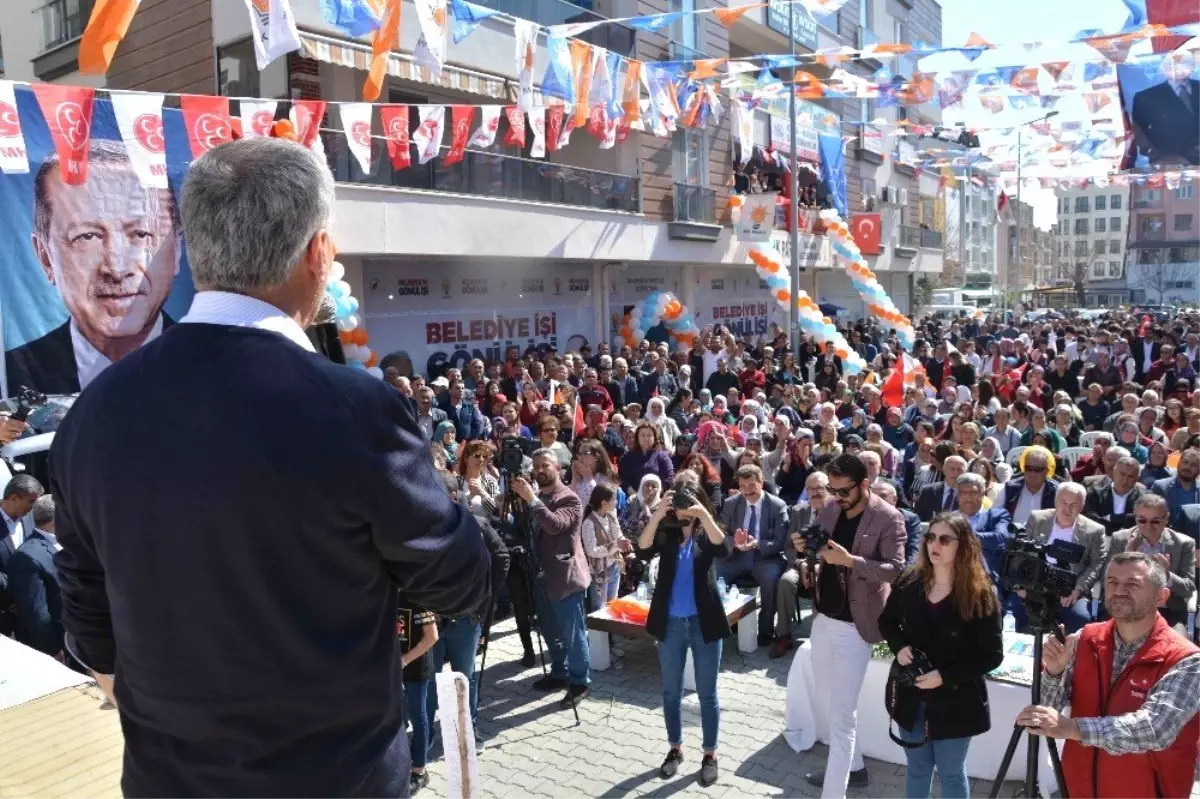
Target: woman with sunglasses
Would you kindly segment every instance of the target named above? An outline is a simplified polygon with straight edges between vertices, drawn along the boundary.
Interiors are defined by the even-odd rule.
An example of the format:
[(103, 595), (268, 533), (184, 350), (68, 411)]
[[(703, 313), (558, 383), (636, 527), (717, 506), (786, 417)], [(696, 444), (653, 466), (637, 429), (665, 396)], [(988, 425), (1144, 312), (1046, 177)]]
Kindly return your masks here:
[(935, 768), (944, 799), (964, 798), (970, 796), (965, 761), (971, 738), (991, 729), (984, 675), (1002, 664), (1003, 652), (1000, 605), (983, 563), (980, 545), (965, 515), (953, 512), (935, 515), (922, 541), (916, 563), (896, 581), (879, 618), (880, 629), (901, 668), (918, 662), (925, 670), (911, 687), (890, 679), (888, 689), (890, 715), (900, 728), (899, 735), (907, 754), (906, 796), (912, 799), (929, 797)]

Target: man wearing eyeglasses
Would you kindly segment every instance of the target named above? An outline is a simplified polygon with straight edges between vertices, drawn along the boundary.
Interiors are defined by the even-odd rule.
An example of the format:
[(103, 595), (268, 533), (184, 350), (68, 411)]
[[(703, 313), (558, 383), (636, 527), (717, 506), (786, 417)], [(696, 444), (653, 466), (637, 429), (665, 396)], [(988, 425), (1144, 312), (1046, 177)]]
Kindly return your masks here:
[(1167, 572), (1167, 586), (1171, 593), (1165, 604), (1159, 607), (1159, 612), (1171, 626), (1182, 625), (1186, 628), (1189, 601), (1195, 591), (1196, 541), (1168, 527), (1169, 509), (1166, 500), (1157, 495), (1146, 494), (1134, 505), (1133, 518), (1136, 526), (1114, 532), (1109, 554), (1128, 551), (1143, 552), (1159, 561)]
[(1111, 471), (1111, 480), (1105, 483), (1094, 484), (1087, 492), (1085, 511), (1088, 517), (1101, 522), (1109, 535), (1129, 527), (1133, 524), (1135, 507), (1144, 494), (1149, 493), (1138, 481), (1141, 471), (1141, 467), (1137, 460), (1130, 455), (1119, 458)]
[(1006, 544), (1010, 536), (1009, 529), (1010, 516), (1003, 507), (995, 506), (983, 509), (983, 501), (986, 490), (986, 482), (982, 476), (972, 473), (967, 473), (957, 477), (958, 508), (967, 518), (980, 543), (985, 564), (993, 583), (997, 583), (997, 576), (1001, 571)]
[(1023, 453), (1022, 462), (1023, 472), (1020, 476), (1008, 481), (1005, 486), (1003, 505), (1014, 523), (1025, 524), (1033, 512), (1039, 510), (1047, 510), (1055, 507), (1055, 497), (1060, 484), (1049, 478), (1050, 460), (1053, 456), (1048, 450), (1040, 446), (1031, 446)]
[(856, 743), (857, 704), (873, 645), (883, 639), (877, 622), (892, 583), (904, 569), (905, 520), (896, 508), (869, 490), (866, 468), (855, 455), (839, 455), (827, 467), (830, 499), (816, 518), (831, 538), (819, 551), (814, 594), (817, 614), (812, 625), (812, 670), (826, 680), (818, 697), (829, 723), (829, 754), (825, 771), (805, 775), (810, 785), (821, 786), (823, 797), (844, 797), (848, 786), (861, 788), (870, 782), (860, 748)]

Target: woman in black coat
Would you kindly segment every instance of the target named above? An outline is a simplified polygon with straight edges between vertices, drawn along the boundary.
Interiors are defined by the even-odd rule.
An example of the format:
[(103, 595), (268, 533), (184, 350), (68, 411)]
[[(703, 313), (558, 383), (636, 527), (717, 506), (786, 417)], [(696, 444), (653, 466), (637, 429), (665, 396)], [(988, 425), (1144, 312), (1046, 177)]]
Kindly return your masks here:
[(991, 729), (985, 675), (1000, 665), (1003, 659), (1001, 608), (983, 563), (979, 542), (964, 514), (954, 512), (935, 515), (922, 542), (916, 563), (900, 577), (889, 596), (878, 624), (900, 668), (916, 664), (923, 672), (912, 687), (890, 678), (887, 689), (889, 712), (900, 728), (908, 759), (906, 796), (912, 799), (929, 797), (935, 767), (941, 784), (941, 796), (950, 799), (970, 796), (965, 766), (970, 739)]
[[(703, 743), (700, 783), (706, 787), (716, 781), (718, 774), (716, 755), (719, 720), (717, 684), (723, 641), (731, 632), (717, 585), (714, 560), (730, 556), (731, 543), (714, 519), (714, 511), (694, 472), (684, 470), (675, 479), (674, 490), (666, 494), (646, 524), (636, 543), (637, 556), (647, 561), (659, 555), (658, 576), (647, 619), (646, 630), (657, 641), (662, 674), (664, 714), (670, 750), (659, 771), (664, 778), (673, 777), (683, 759), (681, 706), (683, 671), (689, 648), (693, 658), (696, 688), (700, 700)], [(677, 497), (691, 499), (690, 505), (681, 509), (674, 506)]]

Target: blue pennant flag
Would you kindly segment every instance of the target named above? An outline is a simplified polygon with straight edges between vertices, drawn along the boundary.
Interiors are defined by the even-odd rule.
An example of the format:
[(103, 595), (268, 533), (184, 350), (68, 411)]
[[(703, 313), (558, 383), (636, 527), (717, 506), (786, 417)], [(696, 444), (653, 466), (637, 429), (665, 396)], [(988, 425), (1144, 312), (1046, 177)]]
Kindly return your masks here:
[(796, 67), (800, 65), (800, 61), (796, 57), (789, 55), (773, 55), (764, 57), (765, 64), (773, 68), (783, 69)]
[(379, 28), (381, 20), (366, 0), (319, 0), (324, 21), (349, 36), (356, 38), (363, 36)]
[(608, 51), (606, 57), (609, 80), (610, 93), (606, 104), (609, 119), (620, 119), (623, 115), (623, 110), (620, 101), (620, 92), (621, 88), (620, 77), (620, 66), (622, 58), (619, 53)]
[(450, 0), (450, 6), (454, 19), (452, 35), (455, 44), (460, 43), (472, 33), (478, 27), (480, 23), (498, 14), (498, 10), (474, 4), (465, 0)]
[(1094, 62), (1086, 62), (1084, 66), (1084, 71), (1083, 78), (1084, 82), (1093, 82), (1105, 77), (1109, 77), (1113, 75), (1113, 65), (1109, 60)]
[(690, 12), (672, 12), (658, 15), (638, 17), (626, 20), (627, 24), (637, 29), (642, 30), (656, 32), (660, 31), (673, 22), (681, 19)]
[(547, 39), (547, 47), (550, 58), (542, 80), (542, 95), (556, 97), (567, 101), (574, 101), (574, 82), (571, 57), (568, 43), (566, 37), (550, 35)]
[(1129, 9), (1130, 15), (1122, 28), (1122, 32), (1127, 32), (1139, 29), (1148, 23), (1147, 5), (1146, 0), (1123, 0), (1125, 6)]

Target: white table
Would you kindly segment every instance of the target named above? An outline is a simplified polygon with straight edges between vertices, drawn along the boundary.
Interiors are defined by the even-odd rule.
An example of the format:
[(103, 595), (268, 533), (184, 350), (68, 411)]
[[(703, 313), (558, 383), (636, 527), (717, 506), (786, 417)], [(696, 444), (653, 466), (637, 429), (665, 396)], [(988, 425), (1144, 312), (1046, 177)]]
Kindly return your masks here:
[[(611, 615), (605, 607), (587, 616), (588, 637), (591, 670), (604, 671), (611, 667), (610, 633), (631, 638), (648, 637), (645, 627)], [(752, 593), (728, 597), (724, 605), (729, 625), (738, 624), (738, 647), (741, 652), (753, 652), (757, 647), (758, 608), (757, 589)], [(691, 653), (689, 648), (683, 686), (694, 691), (694, 682)]]
[[(829, 743), (829, 723), (817, 698), (821, 685), (820, 677), (813, 674), (811, 642), (807, 640), (796, 652), (788, 675), (784, 737), (795, 752), (810, 750), (817, 741)], [(994, 780), (1011, 736), (1016, 715), (1030, 704), (1031, 692), (1028, 686), (986, 679), (992, 724), (991, 730), (971, 741), (965, 769), (970, 778)], [(885, 704), (885, 689), (891, 661), (872, 658), (859, 696), (857, 730), (857, 741), (862, 755), (898, 765), (906, 764), (905, 750), (890, 739), (888, 733), (890, 721)], [(1006, 774), (1008, 780), (1025, 780), (1028, 735), (1023, 734)], [(1044, 738), (1038, 749), (1042, 760), (1038, 770), (1043, 792), (1058, 790)], [(1019, 642), (1032, 651), (1032, 637), (1006, 633), (1006, 653)], [(1006, 664), (1022, 655), (1006, 654)]]

